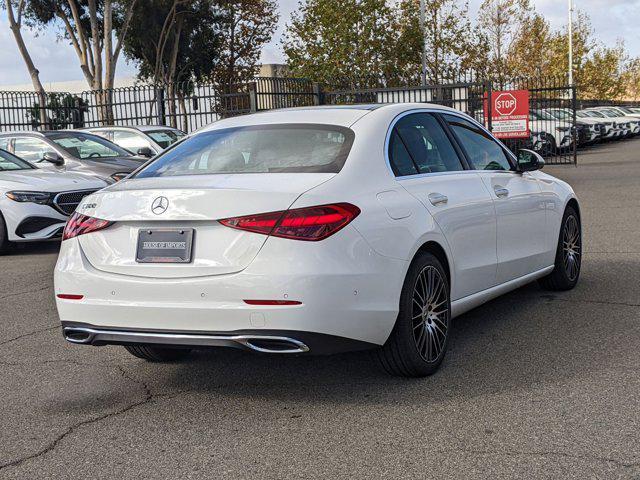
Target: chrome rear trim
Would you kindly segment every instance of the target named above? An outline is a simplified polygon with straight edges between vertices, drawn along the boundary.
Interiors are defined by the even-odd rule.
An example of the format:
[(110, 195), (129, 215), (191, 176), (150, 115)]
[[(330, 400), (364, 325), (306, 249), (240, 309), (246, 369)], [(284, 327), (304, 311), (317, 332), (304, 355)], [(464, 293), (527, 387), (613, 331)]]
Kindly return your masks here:
[(66, 340), (75, 344), (99, 345), (131, 343), (140, 344), (151, 344), (202, 347), (210, 346), (221, 347), (234, 347), (264, 353), (306, 353), (311, 349), (301, 341), (287, 337), (262, 335), (219, 335), (162, 333), (110, 330), (82, 327), (63, 327), (63, 334)]

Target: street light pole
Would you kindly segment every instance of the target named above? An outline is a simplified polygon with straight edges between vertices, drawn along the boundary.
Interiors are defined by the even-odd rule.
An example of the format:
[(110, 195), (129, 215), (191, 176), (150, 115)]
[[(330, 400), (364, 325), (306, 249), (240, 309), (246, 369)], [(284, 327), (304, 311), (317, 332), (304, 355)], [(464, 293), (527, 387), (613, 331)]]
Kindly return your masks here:
[(568, 81), (570, 86), (573, 86), (573, 27), (572, 23), (573, 17), (573, 0), (568, 0)]
[(419, 26), (421, 34), (422, 41), (421, 62), (421, 82), (422, 86), (426, 86), (426, 50), (425, 19), (426, 15), (425, 11), (426, 9), (425, 0), (420, 0), (420, 5)]

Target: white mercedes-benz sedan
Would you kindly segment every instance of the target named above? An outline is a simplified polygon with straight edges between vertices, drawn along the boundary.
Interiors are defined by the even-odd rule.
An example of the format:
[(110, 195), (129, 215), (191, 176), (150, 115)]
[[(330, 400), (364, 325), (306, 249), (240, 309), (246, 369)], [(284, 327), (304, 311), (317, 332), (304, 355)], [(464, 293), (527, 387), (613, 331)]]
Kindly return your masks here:
[(391, 373), (410, 377), (432, 374), (443, 361), (451, 331), (452, 318), (499, 295), (538, 279), (546, 289), (565, 290), (577, 285), (581, 261), (581, 229), (579, 205), (571, 186), (538, 170), (545, 164), (540, 156), (526, 149), (514, 155), (469, 116), (448, 108), (423, 103), (304, 108), (274, 111), (218, 121), (175, 145), (124, 180), (84, 199), (66, 226), (55, 274), (56, 302), (66, 340), (80, 345), (122, 344), (131, 354), (152, 361), (178, 360), (198, 347), (227, 346), (259, 352), (286, 354), (330, 353), (349, 350), (377, 349), (382, 365)]
[(60, 238), (67, 220), (84, 197), (106, 186), (106, 182), (98, 178), (79, 173), (44, 171), (0, 148), (0, 254), (5, 252), (17, 243), (46, 240)]

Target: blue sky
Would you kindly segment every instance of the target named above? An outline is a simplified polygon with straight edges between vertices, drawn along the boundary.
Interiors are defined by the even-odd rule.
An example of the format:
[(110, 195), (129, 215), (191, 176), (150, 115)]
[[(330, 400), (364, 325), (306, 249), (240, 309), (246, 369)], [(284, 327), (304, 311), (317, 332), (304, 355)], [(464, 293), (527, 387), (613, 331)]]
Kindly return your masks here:
[[(638, 24), (640, 17), (640, 0), (574, 0), (576, 7), (589, 14), (598, 38), (605, 42), (613, 44), (617, 39), (623, 39), (631, 55), (640, 56), (640, 28)], [(74, 80), (83, 80), (73, 48), (64, 42), (57, 42), (56, 32), (52, 30), (36, 33), (25, 31), (25, 39), (44, 83)], [(6, 12), (1, 12), (0, 20), (0, 85), (7, 85), (29, 83), (30, 80), (16, 47), (6, 19)], [(273, 39), (263, 50), (262, 59), (263, 63), (277, 63), (282, 61), (282, 53), (280, 47), (280, 39), (285, 24), (289, 22), (291, 13), (297, 6), (298, 0), (284, 0), (279, 3), (281, 17), (278, 30)], [(567, 2), (563, 0), (534, 0), (535, 8), (548, 18), (555, 27), (564, 26), (567, 16)], [(122, 77), (136, 75), (136, 67), (121, 59), (118, 67), (117, 76)], [(470, 0), (470, 10), (473, 16), (482, 0)]]

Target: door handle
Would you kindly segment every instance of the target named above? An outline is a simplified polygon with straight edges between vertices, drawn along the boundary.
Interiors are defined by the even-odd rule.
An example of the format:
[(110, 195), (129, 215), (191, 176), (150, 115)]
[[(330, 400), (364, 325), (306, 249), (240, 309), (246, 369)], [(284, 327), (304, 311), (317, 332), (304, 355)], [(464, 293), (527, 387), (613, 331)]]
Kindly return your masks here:
[(509, 190), (501, 186), (495, 186), (494, 189), (494, 191), (497, 197), (502, 198), (507, 197), (509, 194)]
[(438, 193), (431, 193), (427, 196), (431, 204), (435, 206), (442, 205), (446, 204), (448, 201), (448, 197), (442, 194)]

